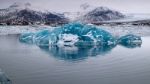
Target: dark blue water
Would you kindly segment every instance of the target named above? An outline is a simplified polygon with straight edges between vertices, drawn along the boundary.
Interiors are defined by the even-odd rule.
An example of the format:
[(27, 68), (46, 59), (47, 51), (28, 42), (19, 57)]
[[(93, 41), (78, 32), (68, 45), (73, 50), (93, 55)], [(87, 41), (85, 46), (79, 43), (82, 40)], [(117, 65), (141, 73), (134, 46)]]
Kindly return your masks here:
[(150, 84), (150, 37), (143, 37), (142, 40), (143, 41), (142, 45), (137, 47), (129, 46), (121, 46), (121, 45), (106, 47), (99, 47), (101, 48), (93, 47), (86, 47), (82, 48), (72, 47), (59, 47), (55, 46), (51, 47), (39, 47), (35, 45), (32, 45), (21, 43), (18, 41), (19, 35), (8, 35), (6, 36), (0, 36), (0, 67), (7, 75), (13, 84)]

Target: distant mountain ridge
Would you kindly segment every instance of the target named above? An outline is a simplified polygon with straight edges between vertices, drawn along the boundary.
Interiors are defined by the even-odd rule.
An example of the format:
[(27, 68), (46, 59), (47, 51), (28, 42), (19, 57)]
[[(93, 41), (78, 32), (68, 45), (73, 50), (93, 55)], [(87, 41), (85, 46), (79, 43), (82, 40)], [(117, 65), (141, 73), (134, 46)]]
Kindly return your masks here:
[(121, 19), (125, 17), (125, 15), (117, 11), (109, 9), (110, 8), (104, 7), (98, 7), (90, 11), (81, 17), (80, 16), (79, 21), (87, 23), (100, 23), (104, 21), (114, 20), (119, 19)]
[(29, 3), (27, 3), (22, 5), (15, 3), (8, 8), (4, 9), (0, 9), (0, 21), (1, 25), (3, 22), (3, 24), (12, 25), (23, 25), (36, 24), (40, 24), (55, 25), (64, 24), (69, 22), (69, 19), (65, 17), (65, 16), (61, 14), (48, 12), (44, 13), (45, 12), (36, 11), (30, 8), (31, 4)]
[[(74, 13), (67, 12), (63, 14), (57, 13), (47, 12), (43, 12), (37, 11), (31, 8), (31, 4), (29, 3), (22, 4), (20, 3), (15, 3), (5, 9), (0, 9), (0, 24), (13, 25), (30, 25), (37, 24), (42, 25), (40, 24), (49, 25), (55, 26), (65, 24), (74, 21), (79, 21), (84, 23), (88, 23), (97, 24), (102, 22), (105, 21), (120, 19), (125, 17), (126, 16), (119, 12), (118, 11), (112, 10), (106, 7), (97, 7), (87, 12), (84, 11), (84, 13), (80, 12)], [(82, 7), (85, 11), (86, 10), (91, 7), (87, 4), (83, 4)], [(76, 20), (71, 20), (73, 19), (69, 17), (74, 17), (75, 19)]]

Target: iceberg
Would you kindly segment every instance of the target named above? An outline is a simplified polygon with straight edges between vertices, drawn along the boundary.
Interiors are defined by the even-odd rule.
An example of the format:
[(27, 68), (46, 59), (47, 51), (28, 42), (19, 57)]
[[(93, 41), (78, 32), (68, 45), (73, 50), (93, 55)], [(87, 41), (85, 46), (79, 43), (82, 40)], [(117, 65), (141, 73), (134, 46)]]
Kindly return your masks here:
[(56, 28), (52, 30), (48, 30), (48, 29), (43, 30), (33, 33), (27, 33), (21, 34), (20, 39), (20, 41), (26, 43), (31, 44), (35, 44), (39, 46), (56, 46), (54, 45), (61, 46), (72, 46), (85, 47), (102, 46), (110, 46), (119, 44), (126, 47), (134, 47), (141, 46), (142, 42), (142, 40), (140, 36), (138, 36), (130, 34), (123, 36), (118, 39), (114, 37), (108, 32), (104, 30), (93, 25), (83, 24), (75, 22), (75, 23), (66, 24), (66, 25), (59, 27)]
[(122, 37), (118, 39), (118, 44), (128, 47), (133, 48), (134, 47), (141, 46), (142, 42), (142, 40), (140, 36), (133, 35), (131, 34), (127, 34), (129, 35), (122, 36)]
[(34, 33), (27, 33), (21, 34), (20, 39), (20, 41), (26, 43), (31, 44), (35, 44), (41, 49), (47, 53), (51, 54), (52, 55), (57, 58), (65, 60), (77, 60), (84, 59), (90, 56), (92, 56), (103, 55), (109, 52), (118, 44), (128, 48), (134, 48), (142, 45), (142, 41), (141, 37), (134, 35), (130, 34), (123, 36), (118, 39), (113, 36), (108, 32), (104, 30), (93, 25), (89, 25), (78, 23), (71, 23), (60, 27), (58, 27), (52, 30), (45, 29)]
[(20, 36), (20, 40), (23, 42), (32, 43), (32, 42), (36, 44), (41, 46), (42, 45), (53, 45), (70, 46), (86, 46), (84, 45), (88, 46), (103, 45), (114, 45), (116, 44), (116, 40), (110, 33), (106, 31), (96, 27), (92, 25), (87, 25), (79, 23), (78, 23), (74, 22), (76, 23), (72, 23), (62, 26), (63, 27), (54, 28), (56, 29), (49, 31), (51, 30), (44, 30), (34, 33), (29, 33), (23, 34)]

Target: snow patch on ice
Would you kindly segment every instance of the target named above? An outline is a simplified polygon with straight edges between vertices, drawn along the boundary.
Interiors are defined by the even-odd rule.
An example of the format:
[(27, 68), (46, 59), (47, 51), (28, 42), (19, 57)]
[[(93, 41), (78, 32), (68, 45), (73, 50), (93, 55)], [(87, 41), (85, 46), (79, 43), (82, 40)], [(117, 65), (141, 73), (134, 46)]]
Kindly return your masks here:
[(61, 38), (60, 39), (57, 44), (60, 45), (60, 46), (65, 44), (65, 46), (71, 46), (75, 44), (75, 43), (79, 41), (79, 37), (77, 35), (69, 34), (62, 34)]

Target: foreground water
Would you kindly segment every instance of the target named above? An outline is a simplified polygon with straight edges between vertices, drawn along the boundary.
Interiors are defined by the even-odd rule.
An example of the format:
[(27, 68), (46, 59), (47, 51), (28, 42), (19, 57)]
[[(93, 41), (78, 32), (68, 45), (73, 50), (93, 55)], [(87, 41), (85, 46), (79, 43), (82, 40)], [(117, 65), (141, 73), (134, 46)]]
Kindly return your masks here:
[(129, 47), (131, 46), (126, 47), (118, 45), (114, 47), (97, 49), (93, 48), (85, 48), (79, 49), (74, 47), (74, 48), (69, 47), (65, 48), (65, 47), (60, 48), (56, 47), (39, 47), (35, 45), (31, 45), (20, 43), (18, 39), (20, 35), (8, 35), (4, 36), (0, 36), (0, 68), (6, 73), (13, 84), (149, 84), (150, 82), (150, 51), (149, 53), (150, 47), (150, 37), (143, 37), (142, 39), (143, 43), (142, 43), (141, 47)]

